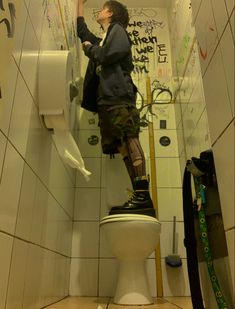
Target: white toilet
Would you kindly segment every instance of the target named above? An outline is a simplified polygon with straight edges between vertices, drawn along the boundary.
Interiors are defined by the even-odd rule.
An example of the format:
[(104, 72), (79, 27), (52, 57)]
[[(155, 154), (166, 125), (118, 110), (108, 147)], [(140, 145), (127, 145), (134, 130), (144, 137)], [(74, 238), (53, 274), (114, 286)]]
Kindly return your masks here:
[(150, 294), (146, 270), (146, 259), (155, 249), (158, 243), (161, 230), (161, 224), (156, 218), (144, 215), (126, 214), (119, 214), (117, 215), (110, 215), (103, 218), (100, 223), (101, 228), (106, 238), (112, 252), (119, 262), (119, 271), (115, 296), (114, 297), (114, 303), (126, 305), (140, 305), (150, 304), (154, 303)]

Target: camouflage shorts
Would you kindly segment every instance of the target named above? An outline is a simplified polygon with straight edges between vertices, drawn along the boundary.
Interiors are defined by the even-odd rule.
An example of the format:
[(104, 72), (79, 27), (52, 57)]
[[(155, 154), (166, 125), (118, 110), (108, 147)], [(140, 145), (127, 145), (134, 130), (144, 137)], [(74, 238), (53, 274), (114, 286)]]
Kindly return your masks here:
[(127, 137), (138, 137), (140, 129), (139, 125), (140, 121), (139, 112), (135, 106), (127, 106), (123, 105), (115, 106), (110, 106), (104, 105), (98, 107), (99, 123), (101, 135), (101, 139), (102, 149), (104, 154), (114, 154), (119, 152), (117, 148), (119, 146), (125, 141)]

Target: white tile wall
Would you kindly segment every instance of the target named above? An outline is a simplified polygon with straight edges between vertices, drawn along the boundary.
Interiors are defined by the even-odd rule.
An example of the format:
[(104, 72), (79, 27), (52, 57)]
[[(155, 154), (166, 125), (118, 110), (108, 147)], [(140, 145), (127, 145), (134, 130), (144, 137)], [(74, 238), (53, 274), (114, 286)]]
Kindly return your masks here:
[(200, 152), (211, 148), (211, 142), (209, 129), (208, 125), (208, 121), (206, 109), (205, 108), (202, 114), (198, 120), (197, 124), (195, 128), (189, 137), (188, 137), (186, 145), (187, 158), (189, 159), (193, 156), (199, 157)]
[(195, 21), (197, 16), (202, 0), (193, 0), (191, 1), (192, 9), (192, 19), (194, 23)]
[(232, 0), (225, 0), (226, 5), (228, 14), (230, 16), (232, 11), (234, 8), (234, 1)]
[(176, 128), (175, 109), (175, 108), (174, 104), (170, 104), (168, 105), (159, 105), (153, 106), (153, 113), (157, 114), (156, 115), (156, 117), (153, 117), (154, 121), (153, 125), (155, 130), (158, 129), (160, 129), (160, 120), (166, 120), (166, 129), (171, 130)]
[(32, 219), (34, 210), (34, 206), (36, 186), (36, 176), (32, 171), (26, 163), (24, 167), (21, 184), (21, 188), (18, 209), (18, 213), (17, 217), (15, 235), (23, 239), (30, 240), (31, 236), (30, 233), (32, 229)]
[(23, 303), (24, 283), (26, 271), (27, 261), (28, 256), (29, 244), (18, 239), (14, 239), (13, 250), (9, 280), (7, 297), (6, 308), (18, 308), (19, 304)]
[(211, 0), (211, 4), (213, 9), (214, 16), (217, 30), (218, 37), (220, 38), (228, 21), (228, 19), (225, 2), (223, 1), (221, 1)]
[(26, 8), (24, 2), (21, 2), (21, 4), (17, 4), (17, 7), (16, 7), (18, 14), (18, 16), (16, 20), (16, 24), (15, 26), (17, 30), (16, 31), (13, 40), (13, 48), (12, 53), (15, 60), (18, 66), (19, 66), (21, 58), (23, 41), (24, 35), (26, 29), (25, 25), (28, 17)]
[(183, 128), (183, 124), (182, 121), (181, 121), (178, 126), (176, 132), (177, 132), (177, 136), (178, 144), (179, 154), (180, 154), (185, 151), (185, 135), (184, 135), (185, 133)]
[(6, 143), (6, 138), (0, 131), (0, 180), (1, 178), (2, 168), (5, 155)]
[(223, 135), (218, 141), (213, 148), (214, 152), (214, 158), (215, 160), (217, 177), (222, 210), (224, 225), (225, 230), (230, 229), (235, 227), (235, 223), (234, 200), (235, 196), (234, 195), (234, 189), (235, 185), (234, 180), (234, 166), (235, 168), (234, 159), (235, 154), (234, 151), (234, 145), (230, 142), (234, 140), (235, 136), (234, 135), (234, 122), (230, 124), (230, 125), (224, 133)]
[(179, 159), (177, 158), (158, 158), (156, 165), (157, 175), (157, 186), (160, 187), (180, 188), (181, 186), (181, 179), (179, 165)]
[[(231, 27), (234, 16), (234, 2), (229, 0), (221, 1), (199, 1), (192, 1), (193, 20), (196, 30), (196, 36), (198, 43), (199, 59), (196, 57), (194, 61), (198, 66), (200, 58), (200, 64), (203, 77), (201, 82), (200, 74), (195, 76), (196, 83), (201, 84), (190, 97), (187, 106), (185, 106), (185, 98), (180, 91), (179, 104), (181, 99), (183, 113), (178, 109), (176, 122), (183, 125), (184, 134), (181, 134), (185, 140), (186, 151), (180, 151), (181, 157), (181, 174), (185, 165), (185, 161), (193, 156), (198, 157), (201, 151), (211, 148), (213, 143), (213, 151), (214, 155), (221, 202), (226, 234), (227, 236), (231, 229), (232, 233), (227, 238), (227, 242), (229, 250), (230, 268), (234, 270), (233, 246), (230, 241), (234, 241), (234, 214), (234, 192), (234, 104), (234, 63), (234, 26)], [(194, 109), (194, 102), (200, 101), (201, 105), (198, 109)], [(177, 12), (173, 23), (177, 23), (177, 19), (181, 16)], [(205, 294), (208, 289), (207, 283), (203, 287)], [(203, 91), (205, 94), (205, 100), (203, 97)], [(188, 65), (192, 62), (190, 58)], [(177, 50), (177, 45), (173, 53)], [(185, 68), (187, 73), (189, 68)], [(202, 96), (199, 100), (197, 96)], [(228, 22), (230, 17), (230, 25)], [(181, 36), (177, 33), (177, 37)]]
[(43, 305), (45, 305), (56, 301), (55, 292), (55, 279), (54, 281), (55, 275), (55, 260), (56, 254), (53, 252), (49, 251), (45, 251), (43, 255), (43, 261), (42, 280), (43, 285), (42, 288), (43, 301), (42, 299)]
[(32, 109), (36, 107), (33, 106), (33, 100), (31, 96), (21, 75), (19, 73), (17, 84), (15, 98), (12, 112), (10, 129), (9, 133), (9, 137), (12, 142), (23, 157), (25, 157), (28, 139), (28, 133), (30, 128), (31, 114)]
[(204, 78), (204, 85), (205, 97), (207, 109), (210, 131), (212, 143), (216, 140), (223, 130), (228, 124), (232, 119), (233, 115), (232, 114), (227, 87), (226, 81), (223, 68), (222, 57), (220, 50), (221, 49), (217, 49), (215, 54), (207, 71)]
[(235, 115), (234, 106), (234, 43), (232, 35), (230, 28), (228, 23), (222, 38), (221, 39), (220, 46), (224, 68), (224, 73), (226, 80), (227, 88), (231, 106), (231, 108), (233, 116)]
[(37, 179), (35, 194), (34, 208), (33, 212), (31, 228), (30, 235), (30, 241), (37, 244), (41, 244), (43, 231), (44, 231), (44, 219), (45, 215), (48, 205), (48, 197), (49, 193), (48, 192), (41, 182)]
[(72, 257), (87, 258), (98, 258), (99, 242), (99, 222), (74, 222), (73, 229), (72, 250)]
[(84, 221), (94, 220), (98, 221), (99, 219), (100, 207), (100, 198), (101, 193), (99, 188), (76, 188), (76, 193), (74, 211), (74, 220), (77, 221), (77, 220)]
[(38, 1), (33, 1), (31, 0), (29, 3), (28, 9), (31, 21), (33, 25), (34, 30), (36, 33), (37, 40), (40, 41), (42, 28), (43, 24), (44, 10), (44, 6), (43, 6), (41, 1), (37, 0)]
[(182, 262), (183, 265), (181, 267), (173, 268), (167, 265), (166, 264), (164, 260), (162, 260), (163, 281), (164, 287), (164, 296), (179, 296), (183, 295), (188, 296), (190, 295), (190, 291), (189, 286), (187, 268), (187, 263), (185, 259), (183, 259)]
[(18, 73), (18, 69), (15, 62), (14, 58), (11, 55), (10, 58), (8, 68), (8, 80), (6, 81), (5, 96), (2, 100), (0, 110), (1, 111), (0, 116), (0, 130), (2, 130), (6, 136), (7, 135), (8, 135), (10, 120), (13, 102), (15, 94), (15, 91)]
[(122, 202), (122, 198), (126, 199), (126, 190), (127, 188), (132, 189), (130, 178), (127, 172), (124, 164), (122, 159), (120, 155), (118, 155), (115, 159), (111, 159), (107, 156), (103, 158), (102, 159), (102, 188), (106, 188), (106, 192), (107, 202), (110, 205), (119, 205), (120, 202)]
[(0, 233), (0, 245), (1, 249), (0, 254), (0, 262), (1, 260), (0, 269), (0, 274), (1, 272), (0, 281), (0, 308), (4, 308), (6, 299), (8, 282), (10, 263), (11, 265), (11, 260), (13, 241), (13, 237), (10, 236), (6, 234)]
[(97, 130), (98, 128), (98, 115), (85, 110), (86, 109), (80, 108), (78, 108), (77, 112), (77, 116), (79, 120), (78, 123), (78, 129), (81, 130), (87, 130), (85, 129), (92, 130)]
[(25, 285), (23, 299), (23, 308), (40, 308), (41, 300), (40, 294), (37, 292), (41, 290), (42, 279), (43, 253), (39, 246), (37, 246), (30, 244), (28, 250), (28, 255), (26, 271), (25, 280)]
[[(154, 134), (155, 150), (155, 156), (158, 157), (169, 158), (174, 157), (178, 157), (178, 142), (177, 137), (176, 130), (155, 130)], [(165, 136), (169, 138), (170, 139), (170, 143), (168, 146), (164, 146), (160, 143), (160, 139)]]
[(100, 260), (99, 269), (99, 295), (102, 296), (114, 296), (115, 292), (117, 279), (118, 273), (118, 263), (116, 259), (102, 259)]
[(0, 222), (1, 230), (9, 233), (14, 234), (17, 215), (21, 184), (24, 163), (22, 159), (9, 142), (7, 146), (5, 161), (4, 163), (0, 191), (0, 198), (1, 202), (0, 215)]
[(234, 25), (234, 21), (235, 17), (234, 19), (235, 11), (234, 9), (233, 11), (230, 18), (229, 23), (230, 21), (230, 27), (232, 32), (233, 38), (234, 42), (235, 40)]
[(37, 69), (38, 55), (40, 46), (39, 42), (36, 37), (35, 34), (30, 18), (28, 18), (27, 21), (26, 25), (26, 29), (23, 42), (21, 60), (20, 65), (20, 69), (23, 75), (28, 87), (31, 94), (34, 98), (36, 102), (37, 96), (36, 92), (37, 86), (36, 87), (37, 79)]
[(212, 56), (215, 49), (218, 43), (218, 36), (216, 30), (216, 26), (212, 9), (211, 5), (211, 1), (202, 1), (195, 25), (196, 31), (196, 35), (199, 47), (199, 51), (200, 59), (202, 73), (204, 76), (204, 74)]
[(162, 221), (172, 221), (173, 216), (177, 216), (176, 217), (178, 221), (182, 221), (183, 219), (182, 195), (182, 189), (180, 188), (158, 188), (157, 192), (158, 196), (159, 214), (159, 220)]
[(71, 268), (70, 291), (70, 295), (73, 296), (81, 295), (82, 296), (92, 296), (97, 295), (98, 281), (98, 260), (96, 259), (84, 259), (72, 258), (71, 263)]
[[(37, 89), (38, 54), (45, 46), (55, 49), (62, 44), (57, 45), (52, 34), (52, 29), (48, 25), (48, 21), (61, 23), (57, 9), (54, 2), (54, 13), (45, 10), (46, 1), (26, 0), (24, 1), (14, 1), (16, 12), (15, 34), (12, 39), (5, 37), (6, 33), (1, 29), (0, 42), (4, 49), (4, 58), (8, 61), (4, 68), (4, 81), (1, 74), (1, 86), (4, 85), (3, 97), (0, 106), (0, 231), (0, 240), (1, 244), (0, 263), (1, 272), (0, 287), (0, 308), (9, 308), (39, 308), (68, 295), (72, 234), (72, 223), (74, 196), (75, 191), (74, 172), (67, 168), (61, 160), (51, 138), (51, 133), (44, 128), (38, 112)], [(41, 42), (41, 28), (45, 30)]]
[(199, 118), (198, 126), (199, 130), (196, 132), (201, 132), (199, 139), (199, 142), (200, 152), (204, 150), (205, 149), (210, 149), (211, 147), (211, 136), (208, 121), (207, 111), (205, 108), (202, 114), (200, 120)]
[[(98, 158), (96, 157), (101, 157), (101, 141), (99, 130), (79, 130), (77, 136), (77, 142), (79, 146), (80, 151), (83, 157), (89, 157), (94, 158), (92, 157)], [(97, 138), (97, 136), (99, 141), (98, 144), (94, 145), (89, 144), (89, 140), (90, 138), (90, 141), (93, 136)]]

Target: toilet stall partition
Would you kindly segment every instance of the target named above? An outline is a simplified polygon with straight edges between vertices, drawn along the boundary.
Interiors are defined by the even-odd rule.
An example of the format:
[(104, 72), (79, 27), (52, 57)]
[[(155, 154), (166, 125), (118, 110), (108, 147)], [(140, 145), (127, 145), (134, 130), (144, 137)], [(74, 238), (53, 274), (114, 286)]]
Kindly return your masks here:
[[(153, 122), (149, 120), (148, 125), (149, 140), (150, 160), (151, 181), (152, 199), (153, 203), (156, 213), (156, 218), (159, 219), (158, 212), (158, 206), (157, 187), (156, 166), (155, 153), (154, 132)], [(156, 276), (157, 296), (159, 297), (163, 297), (163, 282), (162, 277), (161, 258), (160, 243), (160, 239), (155, 252)], [(150, 78), (151, 77), (147, 76), (146, 83), (146, 88), (147, 98), (146, 105), (148, 105), (152, 104), (152, 100), (151, 83)]]

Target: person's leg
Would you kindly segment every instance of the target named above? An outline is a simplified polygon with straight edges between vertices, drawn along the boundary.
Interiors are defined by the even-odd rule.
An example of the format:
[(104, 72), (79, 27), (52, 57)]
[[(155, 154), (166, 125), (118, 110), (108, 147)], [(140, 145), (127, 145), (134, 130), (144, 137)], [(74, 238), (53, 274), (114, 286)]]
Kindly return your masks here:
[[(135, 211), (139, 209), (152, 208), (153, 206), (151, 198), (149, 192), (149, 183), (148, 178), (146, 174), (146, 167), (144, 154), (138, 137), (130, 137), (126, 139), (126, 143), (119, 147), (119, 151), (122, 155), (132, 182), (133, 187), (134, 191), (132, 196), (123, 206), (119, 207), (119, 211), (122, 207), (123, 210), (131, 210)], [(115, 208), (112, 209), (115, 210)]]
[(149, 182), (146, 173), (144, 152), (143, 151), (139, 141), (139, 111), (134, 107), (121, 106), (116, 108), (109, 108), (108, 110), (104, 110), (104, 114), (100, 119), (100, 126), (102, 129), (102, 147), (104, 153), (116, 153), (116, 149), (122, 155), (129, 175), (131, 179), (134, 191), (132, 197), (122, 206), (112, 207), (109, 214), (122, 213), (133, 213), (146, 214), (151, 216), (155, 216), (155, 212), (153, 208), (153, 204), (149, 192)]
[(118, 149), (123, 158), (123, 160), (126, 166), (129, 175), (131, 179), (132, 183), (135, 178), (138, 177), (146, 176), (146, 166), (144, 153), (142, 148), (138, 137), (131, 137), (127, 138), (126, 142), (119, 146)]
[(129, 160), (131, 161), (133, 170), (134, 172), (134, 176), (135, 178), (138, 177), (146, 176), (146, 166), (144, 153), (142, 148), (138, 137), (128, 137), (127, 140), (126, 144)]
[(126, 144), (127, 143), (123, 143), (122, 145), (117, 147), (119, 152), (122, 156), (123, 160), (124, 163), (128, 173), (131, 180), (132, 186), (133, 186), (135, 175), (135, 174), (132, 162), (129, 156), (128, 151)]

